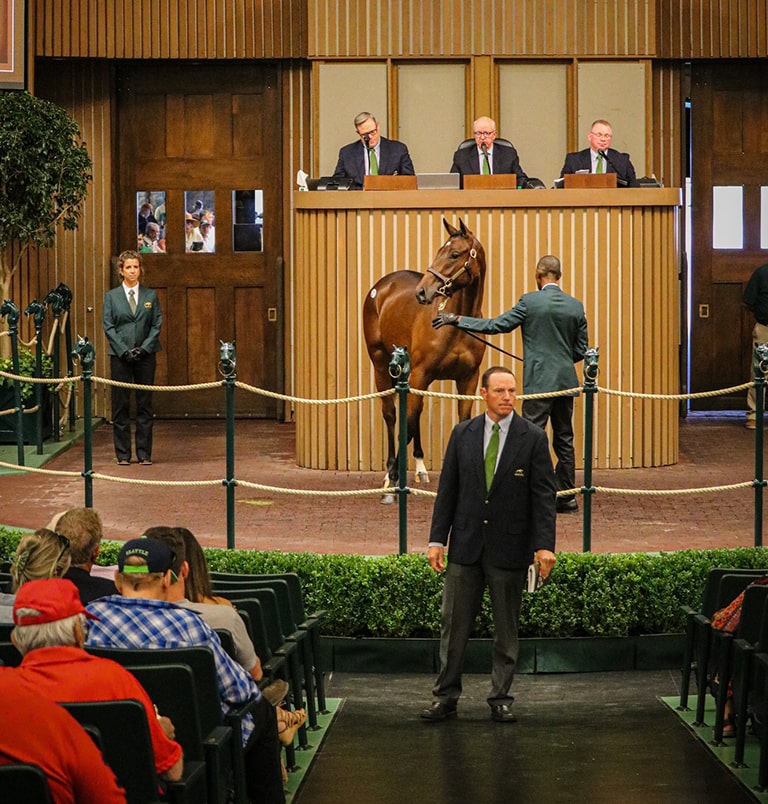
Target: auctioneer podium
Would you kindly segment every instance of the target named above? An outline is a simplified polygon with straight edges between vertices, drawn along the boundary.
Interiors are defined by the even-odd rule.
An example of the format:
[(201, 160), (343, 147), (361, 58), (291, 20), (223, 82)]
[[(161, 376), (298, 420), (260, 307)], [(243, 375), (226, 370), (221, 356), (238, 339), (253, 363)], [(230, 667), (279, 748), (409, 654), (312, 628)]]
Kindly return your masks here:
[[(523, 293), (535, 290), (534, 268), (541, 255), (556, 254), (563, 264), (562, 289), (583, 301), (588, 317), (590, 346), (599, 346), (599, 387), (616, 391), (652, 394), (677, 394), (680, 390), (678, 356), (680, 305), (678, 223), (680, 189), (623, 188), (619, 189), (358, 191), (354, 192), (294, 192), (294, 245), (295, 395), (316, 400), (357, 396), (376, 391), (362, 331), (362, 299), (381, 275), (404, 268), (424, 272), (446, 237), (442, 217), (455, 225), (460, 217), (486, 247), (487, 267), (483, 312), (491, 318), (512, 307)], [(600, 392), (596, 396), (594, 468), (652, 467), (675, 463), (678, 458), (678, 403), (673, 400), (649, 400)], [(296, 405), (298, 465), (314, 468), (384, 472), (385, 432), (378, 399), (341, 405)], [(422, 437), (428, 469), (439, 470), (450, 431), (457, 420), (456, 401), (427, 398), (422, 417)], [(575, 402), (576, 459), (579, 467), (583, 458), (583, 397)], [(486, 339), (522, 357), (522, 336), (519, 331)], [(522, 364), (488, 348), (483, 367), (503, 363), (515, 369), (522, 394)], [(454, 382), (438, 382), (430, 390), (455, 394)]]

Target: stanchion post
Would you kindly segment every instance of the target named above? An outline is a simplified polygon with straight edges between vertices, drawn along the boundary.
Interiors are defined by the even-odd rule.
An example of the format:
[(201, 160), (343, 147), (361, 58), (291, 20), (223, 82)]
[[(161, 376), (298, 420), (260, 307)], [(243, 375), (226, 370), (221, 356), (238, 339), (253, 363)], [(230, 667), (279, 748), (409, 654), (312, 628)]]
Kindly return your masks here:
[[(56, 291), (62, 299), (62, 308), (65, 314), (65, 325), (64, 329), (65, 343), (65, 352), (67, 360), (67, 376), (72, 376), (73, 372), (73, 358), (72, 343), (71, 320), (69, 314), (73, 297), (72, 291), (69, 286), (62, 282), (57, 286)], [(68, 422), (70, 431), (74, 430), (76, 423), (76, 394), (70, 394), (68, 398)]]
[(768, 371), (768, 344), (759, 344), (755, 347), (753, 362), (755, 389), (756, 410), (755, 449), (755, 478), (753, 482), (755, 492), (754, 511), (754, 547), (762, 546), (764, 488), (766, 484), (763, 474), (763, 455), (764, 433), (763, 429), (765, 398), (765, 376)]
[(399, 554), (403, 555), (408, 552), (407, 528), (407, 497), (410, 492), (407, 482), (408, 405), (409, 383), (411, 368), (410, 358), (406, 347), (395, 347), (389, 365), (389, 372), (391, 377), (397, 381), (395, 386), (398, 396), (398, 419), (399, 423), (398, 454), (398, 484), (396, 491), (398, 495), (399, 511)]
[(221, 346), (220, 350), (219, 371), (224, 378), (224, 382), (226, 401), (226, 478), (223, 482), (226, 487), (227, 537), (227, 549), (235, 549), (235, 491), (236, 481), (234, 472), (235, 467), (234, 396), (236, 377), (236, 352), (234, 342), (228, 342), (220, 341)]
[[(36, 342), (35, 357), (35, 377), (42, 378), (42, 353), (43, 349), (42, 338), (42, 331), (47, 311), (47, 306), (37, 300), (33, 300), (24, 311), (26, 315), (33, 315)], [(34, 389), (36, 410), (35, 417), (36, 451), (38, 455), (43, 454), (43, 400), (44, 388), (41, 383), (36, 383)]]
[[(62, 314), (64, 301), (57, 288), (48, 292), (43, 302), (50, 305), (52, 309), (54, 320), (58, 323)], [(60, 401), (58, 393), (53, 397), (53, 441), (58, 443), (61, 439), (59, 423), (61, 417), (60, 410)], [(52, 358), (53, 376), (60, 377), (60, 350), (58, 336), (54, 341)]]
[(599, 351), (597, 347), (588, 349), (585, 355), (583, 370), (584, 379), (583, 392), (585, 400), (584, 449), (584, 482), (581, 489), (583, 505), (583, 552), (591, 552), (591, 533), (592, 499), (595, 489), (592, 482), (594, 415), (594, 401), (597, 390), (597, 379), (598, 373)]
[(81, 368), (83, 391), (84, 439), (84, 466), (82, 474), (84, 479), (85, 501), (85, 507), (93, 508), (93, 439), (92, 416), (92, 378), (95, 361), (95, 346), (85, 337), (79, 337), (71, 355), (73, 359), (79, 359)]
[[(8, 317), (8, 330), (11, 341), (11, 349), (13, 373), (18, 376), (20, 372), (18, 352), (18, 331), (19, 309), (12, 300), (5, 300), (0, 307), (0, 317)], [(20, 380), (14, 380), (14, 401), (16, 425), (17, 447), (17, 464), (24, 467), (23, 410), (21, 400)]]

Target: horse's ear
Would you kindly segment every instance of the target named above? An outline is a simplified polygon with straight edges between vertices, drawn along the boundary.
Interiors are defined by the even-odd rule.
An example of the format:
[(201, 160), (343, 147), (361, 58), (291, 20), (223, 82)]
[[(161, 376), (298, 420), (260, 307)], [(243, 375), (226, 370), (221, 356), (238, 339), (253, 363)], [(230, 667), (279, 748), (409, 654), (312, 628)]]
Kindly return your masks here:
[[(447, 220), (448, 219), (443, 218), (443, 224), (445, 228), (451, 237), (459, 233), (459, 230), (453, 227)], [(460, 221), (461, 224), (463, 228), (463, 223)]]
[(459, 219), (460, 232), (461, 232), (462, 237), (467, 237), (468, 233), (468, 229), (467, 229), (463, 220)]

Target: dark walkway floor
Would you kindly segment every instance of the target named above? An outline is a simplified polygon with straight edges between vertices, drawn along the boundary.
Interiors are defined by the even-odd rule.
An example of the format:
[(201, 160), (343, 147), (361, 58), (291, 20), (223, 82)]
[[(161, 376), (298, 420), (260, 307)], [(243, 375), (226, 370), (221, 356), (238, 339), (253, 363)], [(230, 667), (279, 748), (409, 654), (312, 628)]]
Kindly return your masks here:
[(658, 697), (679, 694), (678, 672), (632, 672), (567, 675), (518, 676), (515, 681), (517, 724), (495, 724), (489, 719), (485, 696), (489, 680), (482, 676), (467, 676), (458, 719), (436, 725), (419, 720), (418, 712), (430, 699), (431, 675), (335, 675), (329, 683), (330, 694), (345, 699), (295, 800), (295, 804), (405, 804), (548, 804), (584, 802), (591, 804), (738, 804), (758, 800), (716, 761)]

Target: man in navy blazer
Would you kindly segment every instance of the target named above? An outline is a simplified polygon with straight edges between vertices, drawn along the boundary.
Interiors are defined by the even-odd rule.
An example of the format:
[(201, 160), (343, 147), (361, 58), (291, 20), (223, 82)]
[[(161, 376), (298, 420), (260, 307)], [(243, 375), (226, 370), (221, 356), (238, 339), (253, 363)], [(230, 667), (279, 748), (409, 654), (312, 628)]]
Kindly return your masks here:
[(542, 577), (547, 578), (555, 562), (555, 483), (547, 438), (543, 430), (514, 413), (516, 382), (513, 372), (497, 365), (483, 373), (480, 392), (487, 406), (486, 413), (458, 424), (452, 432), (445, 456), (432, 518), (428, 555), (429, 563), (437, 572), (445, 569), (445, 548), (449, 550), (443, 590), (440, 651), (441, 669), (434, 687), (432, 704), (421, 713), (422, 718), (434, 722), (455, 717), (462, 688), (461, 679), (465, 648), (481, 605), (484, 587), (489, 586), (494, 625), (491, 686), (487, 699), (493, 720), (504, 723), (515, 722), (510, 691), (518, 655), (518, 620), (528, 565), (537, 561)]
[(342, 147), (339, 152), (338, 162), (333, 174), (333, 178), (352, 178), (355, 183), (355, 189), (362, 189), (365, 175), (416, 175), (406, 144), (381, 137), (378, 123), (370, 112), (362, 112), (354, 118), (354, 124), (359, 140)]
[(638, 187), (639, 185), (629, 154), (620, 152), (610, 147), (612, 139), (612, 127), (608, 121), (599, 119), (593, 122), (587, 137), (590, 143), (590, 147), (581, 151), (567, 154), (564, 165), (561, 171), (561, 177), (567, 174), (571, 174), (581, 171), (592, 173), (616, 173), (618, 186)]
[[(524, 186), (529, 177), (521, 167), (517, 151), (512, 145), (496, 141), (497, 135), (495, 122), (490, 117), (479, 117), (473, 124), (474, 147), (469, 143), (464, 147), (459, 147), (454, 154), (450, 172), (460, 174), (463, 188), (463, 176), (469, 174), (478, 175), (486, 172), (490, 174), (517, 174), (517, 186)], [(483, 170), (487, 153), (488, 169)]]
[[(477, 318), (441, 313), (432, 321), (435, 328), (448, 324), (469, 331), (491, 334), (507, 333), (521, 326), (523, 335), (524, 377), (524, 394), (540, 394), (566, 390), (580, 386), (574, 364), (583, 360), (588, 346), (587, 323), (583, 303), (562, 291), (558, 284), (563, 274), (559, 259), (551, 254), (539, 259), (536, 269), (537, 291), (524, 294), (513, 308), (492, 319)], [(555, 471), (558, 491), (575, 488), (575, 461), (572, 419), (574, 396), (556, 396), (542, 399), (526, 399), (523, 403), (523, 417), (544, 429), (551, 421), (553, 449), (558, 459)], [(578, 504), (574, 495), (562, 495), (557, 502), (558, 511), (565, 513), (578, 511)]]
[[(142, 273), (141, 254), (130, 250), (120, 254), (117, 265), (122, 284), (105, 294), (103, 309), (103, 328), (109, 343), (111, 375), (113, 380), (141, 385), (153, 385), (155, 376), (156, 353), (161, 350), (159, 337), (162, 323), (162, 315), (158, 298), (155, 291), (139, 283)], [(130, 406), (131, 389), (112, 386), (113, 441), (118, 465), (127, 465), (131, 461)], [(135, 450), (138, 463), (149, 466), (152, 462), (152, 432), (153, 424), (152, 391), (136, 389)]]

